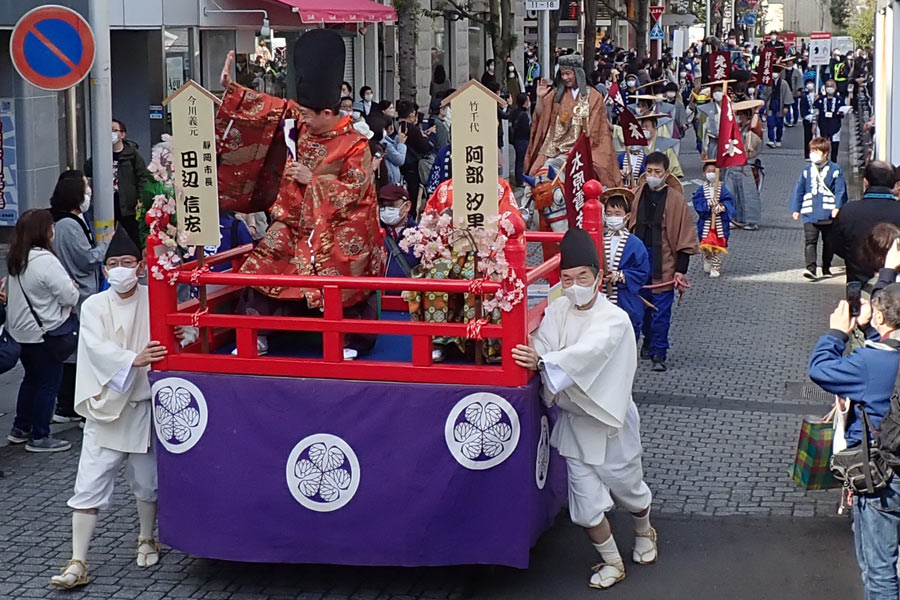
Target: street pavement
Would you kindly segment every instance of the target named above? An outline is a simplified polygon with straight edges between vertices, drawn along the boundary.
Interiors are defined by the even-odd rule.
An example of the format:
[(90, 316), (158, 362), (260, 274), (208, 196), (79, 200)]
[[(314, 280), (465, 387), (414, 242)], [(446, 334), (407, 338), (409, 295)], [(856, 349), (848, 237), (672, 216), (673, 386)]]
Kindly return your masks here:
[[(646, 478), (654, 493), (653, 520), (660, 534), (660, 560), (653, 566), (633, 566), (628, 559), (632, 542), (628, 513), (616, 512), (610, 516), (628, 571), (626, 580), (604, 595), (625, 599), (738, 599), (849, 598), (862, 596), (849, 521), (836, 515), (837, 491), (802, 493), (788, 478), (802, 415), (826, 413), (829, 400), (807, 384), (806, 365), (814, 341), (827, 327), (827, 316), (843, 292), (843, 277), (812, 283), (802, 280), (802, 228), (788, 213), (787, 200), (802, 166), (802, 129), (786, 129), (784, 148), (764, 150), (765, 175), (762, 230), (733, 232), (721, 279), (710, 280), (693, 259), (689, 275), (693, 285), (674, 312), (668, 373), (654, 373), (642, 362), (633, 389), (641, 413)], [(483, 566), (419, 569), (240, 564), (193, 558), (169, 549), (158, 567), (142, 571), (133, 564), (138, 519), (122, 477), (110, 510), (102, 515), (89, 558), (94, 584), (68, 595), (48, 588), (47, 581), (69, 557), (70, 515), (65, 503), (73, 485), (80, 444), (80, 429), (59, 425), (60, 437), (73, 441), (73, 451), (48, 456), (28, 454), (20, 447), (0, 447), (0, 469), (12, 472), (0, 481), (0, 598), (156, 599), (160, 598), (350, 600), (400, 600), (450, 598), (505, 599), (593, 598), (600, 594), (585, 585), (597, 556), (582, 531), (570, 523), (565, 512), (536, 545), (528, 571)], [(8, 431), (21, 372), (18, 368), (0, 379), (0, 431)], [(701, 178), (697, 154), (681, 144), (688, 198)]]

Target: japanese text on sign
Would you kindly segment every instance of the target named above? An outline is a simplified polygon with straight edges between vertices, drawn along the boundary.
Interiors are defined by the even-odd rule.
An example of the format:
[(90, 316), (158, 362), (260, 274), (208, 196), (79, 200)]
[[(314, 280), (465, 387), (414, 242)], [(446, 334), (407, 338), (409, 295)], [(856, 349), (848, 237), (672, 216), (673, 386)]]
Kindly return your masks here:
[(729, 52), (714, 52), (710, 54), (710, 77), (711, 81), (719, 81), (727, 79), (730, 75), (731, 68)]
[(497, 173), (498, 155), (497, 142), (497, 107), (496, 100), (491, 93), (475, 82), (464, 85), (450, 100), (452, 112), (461, 115), (460, 120), (454, 120), (452, 132), (455, 151), (452, 163), (454, 227), (462, 228), (482, 227), (498, 212)]

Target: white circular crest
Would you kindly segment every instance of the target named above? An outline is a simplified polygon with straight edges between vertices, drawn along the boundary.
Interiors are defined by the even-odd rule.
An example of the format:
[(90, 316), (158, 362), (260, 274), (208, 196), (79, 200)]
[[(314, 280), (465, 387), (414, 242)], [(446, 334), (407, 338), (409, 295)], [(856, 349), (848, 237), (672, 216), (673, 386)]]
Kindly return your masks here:
[(158, 439), (169, 452), (177, 454), (187, 452), (199, 442), (205, 431), (208, 419), (208, 408), (203, 394), (196, 385), (182, 378), (169, 377), (157, 381), (153, 386), (151, 392), (154, 428)]
[(466, 396), (457, 403), (450, 412), (445, 423), (445, 439), (451, 454), (457, 462), (468, 469), (477, 470), (489, 469), (502, 463), (514, 452), (520, 437), (520, 425), (517, 413), (507, 400), (496, 394), (484, 392), (478, 392)]
[(298, 503), (311, 510), (319, 512), (329, 512), (342, 508), (353, 498), (358, 488), (360, 479), (360, 467), (355, 451), (342, 439), (332, 434), (321, 433), (308, 436), (296, 444), (289, 456), (286, 467), (286, 477), (289, 490)]
[(541, 417), (541, 429), (537, 449), (535, 479), (538, 489), (543, 490), (546, 483), (548, 473), (550, 456), (549, 429), (549, 422), (547, 416), (545, 415)]

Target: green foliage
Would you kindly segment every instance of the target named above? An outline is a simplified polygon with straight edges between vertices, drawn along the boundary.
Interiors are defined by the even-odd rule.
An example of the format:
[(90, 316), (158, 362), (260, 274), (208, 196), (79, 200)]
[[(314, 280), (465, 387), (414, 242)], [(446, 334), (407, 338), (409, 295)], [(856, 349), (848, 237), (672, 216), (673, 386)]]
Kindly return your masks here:
[(873, 45), (874, 37), (876, 6), (876, 0), (864, 0), (860, 5), (857, 11), (850, 17), (849, 22), (848, 33), (853, 39), (857, 47), (864, 47)]
[(832, 21), (835, 27), (842, 28), (846, 27), (851, 16), (852, 8), (852, 3), (848, 0), (830, 0), (830, 13)]

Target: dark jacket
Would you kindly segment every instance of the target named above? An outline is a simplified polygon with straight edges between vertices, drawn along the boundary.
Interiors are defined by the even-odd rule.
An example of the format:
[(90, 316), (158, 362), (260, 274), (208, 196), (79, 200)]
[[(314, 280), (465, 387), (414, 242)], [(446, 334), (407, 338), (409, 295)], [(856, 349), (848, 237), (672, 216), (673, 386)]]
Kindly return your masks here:
[(873, 186), (868, 189), (861, 200), (849, 202), (842, 207), (832, 226), (832, 246), (837, 254), (845, 259), (847, 280), (865, 283), (875, 274), (864, 262), (858, 254), (863, 240), (876, 224), (883, 223), (890, 223), (900, 226), (900, 204), (893, 195), (890, 188)]
[[(117, 213), (126, 216), (135, 216), (137, 204), (140, 200), (140, 195), (148, 176), (146, 162), (138, 151), (138, 144), (127, 139), (123, 143), (123, 149), (119, 154), (114, 153), (114, 158), (115, 198), (117, 205)], [(92, 157), (85, 162), (84, 172), (87, 177), (93, 177), (92, 170)]]
[(510, 136), (511, 142), (522, 141), (528, 141), (530, 137), (531, 119), (528, 111), (517, 107), (510, 115), (509, 119), (510, 123)]

